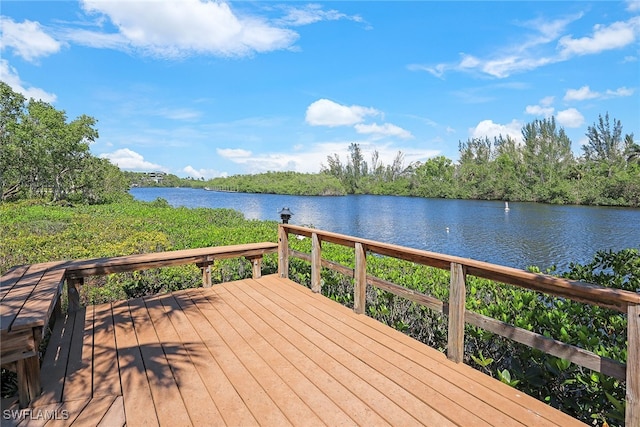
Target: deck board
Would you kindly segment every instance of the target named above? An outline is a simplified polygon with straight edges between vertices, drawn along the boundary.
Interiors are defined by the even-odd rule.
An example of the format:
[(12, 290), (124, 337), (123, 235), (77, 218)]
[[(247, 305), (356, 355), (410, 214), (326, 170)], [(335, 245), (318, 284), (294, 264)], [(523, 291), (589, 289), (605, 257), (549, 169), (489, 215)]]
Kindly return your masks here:
[(455, 364), (440, 353), (372, 319), (354, 312), (297, 284), (273, 275), (138, 299), (94, 306), (57, 320), (43, 364), (43, 395), (32, 403), (32, 407), (68, 413), (67, 420), (39, 420), (38, 425), (98, 425), (108, 426), (169, 425), (360, 425), (559, 426), (585, 425), (463, 364)]

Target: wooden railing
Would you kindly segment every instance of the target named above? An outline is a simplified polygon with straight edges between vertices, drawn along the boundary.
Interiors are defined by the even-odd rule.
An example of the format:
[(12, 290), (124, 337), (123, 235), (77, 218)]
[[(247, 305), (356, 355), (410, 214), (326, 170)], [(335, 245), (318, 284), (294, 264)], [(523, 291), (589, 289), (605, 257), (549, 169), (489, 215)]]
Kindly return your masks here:
[[(289, 257), (295, 257), (311, 262), (311, 287), (314, 292), (321, 292), (321, 269), (325, 267), (354, 278), (354, 312), (365, 314), (366, 288), (368, 284), (423, 305), (448, 316), (448, 336), (447, 357), (453, 361), (462, 362), (464, 354), (464, 328), (466, 323), (476, 326), (592, 370), (626, 381), (626, 405), (625, 418), (627, 426), (640, 426), (640, 294), (525, 271), (474, 260), (451, 256), (389, 244), (288, 224), (279, 224), (278, 238), (279, 276), (287, 278), (289, 269)], [(467, 274), (584, 303), (616, 310), (628, 315), (627, 360), (625, 364), (582, 349), (465, 309), (466, 281)], [(366, 274), (366, 253), (378, 254), (451, 271), (449, 302), (444, 302), (433, 297)], [(355, 269), (322, 258), (322, 241), (353, 248), (355, 252)], [(311, 238), (311, 254), (290, 249), (288, 241), (290, 234)]]

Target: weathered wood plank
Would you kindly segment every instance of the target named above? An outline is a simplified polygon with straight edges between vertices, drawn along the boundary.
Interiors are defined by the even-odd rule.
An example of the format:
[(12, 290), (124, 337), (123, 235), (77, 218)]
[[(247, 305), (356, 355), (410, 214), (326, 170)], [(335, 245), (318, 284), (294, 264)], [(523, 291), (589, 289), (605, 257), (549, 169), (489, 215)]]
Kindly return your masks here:
[(445, 303), (438, 299), (411, 289), (390, 282), (371, 276), (367, 276), (367, 280), (371, 285), (391, 293), (397, 296), (404, 298), (422, 305), (440, 313), (444, 312)]
[[(71, 346), (72, 337), (74, 333), (74, 326), (76, 313), (72, 313), (57, 319), (50, 336), (49, 341), (42, 363), (41, 370), (43, 394), (32, 401), (32, 406), (39, 406), (45, 404), (61, 401), (64, 384), (64, 379)], [(79, 330), (79, 335), (83, 332)]]
[[(346, 412), (341, 409), (339, 404), (330, 399), (327, 392), (314, 383), (315, 377), (326, 377), (323, 371), (319, 369), (317, 365), (306, 365), (300, 362), (299, 356), (282, 348), (286, 341), (274, 330), (268, 327), (261, 318), (265, 313), (250, 309), (240, 301), (234, 293), (228, 292), (216, 294), (217, 298), (223, 299), (224, 304), (218, 304), (221, 312), (228, 322), (236, 326), (239, 333), (243, 335), (245, 341), (273, 367), (282, 378), (317, 416), (327, 425), (355, 425), (355, 423)], [(336, 393), (335, 400), (344, 400), (345, 395)]]
[[(233, 344), (238, 342), (237, 338), (226, 324), (220, 325), (220, 316), (214, 306), (216, 302), (207, 304), (205, 300), (198, 300), (198, 309), (206, 318), (209, 326), (205, 328), (198, 328), (198, 332), (211, 351), (213, 350), (215, 358), (227, 377), (249, 408), (252, 414), (263, 423), (270, 425), (291, 425), (289, 421), (270, 395), (261, 383), (261, 373), (255, 368), (259, 358), (254, 352), (238, 343), (235, 348)], [(215, 290), (216, 286), (210, 289)]]
[(22, 265), (13, 267), (0, 277), (0, 301), (2, 301), (6, 295), (24, 275), (28, 269), (30, 265)]
[[(342, 376), (359, 397), (369, 404), (373, 409), (389, 423), (393, 425), (410, 425), (418, 423), (422, 419), (428, 419), (439, 425), (454, 425), (452, 422), (432, 408), (419, 401), (414, 395), (394, 381), (379, 372), (362, 359), (367, 357), (365, 352), (355, 355), (351, 353), (352, 349), (350, 343), (345, 341), (341, 345), (336, 343), (335, 336), (339, 332), (327, 328), (319, 322), (314, 321), (303, 315), (299, 317), (300, 313), (299, 308), (294, 305), (283, 300), (275, 302), (270, 299), (274, 293), (267, 289), (260, 289), (250, 282), (250, 288), (254, 291), (258, 291), (259, 295), (252, 295), (247, 291), (247, 295), (260, 302), (264, 307), (268, 309), (290, 329), (294, 328), (307, 340), (313, 342), (318, 349), (331, 357), (335, 361), (327, 366), (322, 367), (331, 373)], [(238, 290), (245, 289), (238, 285)]]
[(352, 420), (364, 425), (389, 425), (386, 421), (356, 395), (356, 391), (359, 387), (358, 381), (349, 381), (353, 378), (346, 378), (335, 372), (328, 372), (327, 368), (336, 363), (330, 356), (321, 351), (296, 331), (292, 329), (275, 317), (265, 308), (244, 295), (244, 291), (231, 293), (224, 289), (212, 288), (213, 296), (206, 293), (206, 298), (210, 299), (212, 303), (224, 299), (225, 302), (232, 301), (225, 296), (236, 297), (234, 306), (244, 305), (249, 312), (255, 314), (245, 318), (254, 326), (270, 336), (270, 342), (274, 343), (282, 354), (303, 372), (328, 398), (342, 409), (350, 417), (343, 421), (347, 423)]
[(20, 310), (11, 326), (11, 331), (36, 327), (34, 326), (44, 327), (48, 321), (60, 295), (64, 279), (64, 271), (60, 270), (54, 270), (45, 272)]
[(117, 396), (109, 408), (104, 415), (97, 427), (122, 427), (126, 426), (126, 419), (124, 409), (123, 396)]
[(40, 264), (30, 266), (26, 273), (21, 278), (17, 285), (14, 285), (1, 301), (0, 308), (0, 329), (3, 331), (11, 331), (11, 327), (15, 319), (47, 269)]
[(65, 269), (68, 278), (84, 277), (94, 275), (104, 275), (113, 273), (189, 264), (205, 263), (217, 259), (224, 259), (242, 257), (252, 257), (275, 252), (278, 244), (267, 242), (257, 243), (182, 250), (140, 254), (116, 257), (71, 261), (61, 264), (58, 268)]
[[(346, 352), (345, 356), (333, 356), (340, 360), (361, 360), (373, 370), (362, 378), (375, 385), (377, 376), (379, 385), (388, 380), (403, 389), (412, 391), (410, 397), (398, 397), (397, 403), (419, 420), (432, 420), (440, 425), (452, 422), (457, 425), (487, 425), (491, 423), (509, 420), (504, 416), (500, 417), (499, 411), (494, 411), (488, 420), (483, 420), (465, 407), (473, 397), (468, 395), (462, 400), (456, 401), (444, 395), (442, 391), (428, 385), (429, 375), (401, 370), (404, 358), (374, 340), (364, 339), (358, 329), (360, 325), (359, 317), (338, 320), (334, 315), (324, 313), (315, 306), (308, 303), (308, 292), (298, 294), (295, 290), (285, 289), (277, 289), (273, 286), (268, 286), (262, 293), (262, 298), (268, 298), (276, 304), (284, 308), (302, 323), (316, 326), (316, 331), (322, 335), (324, 340), (332, 342)], [(382, 387), (386, 394), (392, 397), (393, 395), (387, 387)], [(386, 352), (391, 360), (381, 356)], [(456, 386), (446, 383), (448, 389)]]
[[(128, 425), (134, 426), (143, 425), (159, 425), (149, 383), (146, 377), (144, 364), (130, 312), (128, 303), (124, 301), (113, 304), (114, 328), (118, 350), (118, 365), (123, 396), (124, 410)], [(133, 304), (139, 304), (141, 300), (134, 300)]]
[[(482, 425), (488, 423), (494, 425), (508, 425), (513, 423), (513, 419), (508, 415), (488, 406), (473, 394), (442, 377), (422, 367), (411, 358), (395, 350), (402, 343), (392, 344), (388, 342), (381, 342), (363, 332), (370, 328), (357, 321), (353, 322), (352, 317), (342, 316), (343, 311), (319, 302), (313, 305), (300, 303), (308, 298), (307, 292), (289, 289), (284, 286), (274, 287), (269, 288), (273, 292), (299, 306), (310, 315), (317, 319), (316, 321), (344, 336), (343, 342), (350, 342), (361, 350), (365, 350), (371, 353), (366, 359), (381, 373), (387, 376), (409, 390), (425, 403), (439, 410), (448, 417), (461, 425)], [(443, 355), (435, 351), (432, 363), (437, 366), (443, 362)], [(459, 406), (451, 409), (452, 402)], [(386, 327), (380, 323), (381, 331)], [(361, 357), (355, 353), (355, 357)]]
[(80, 400), (91, 396), (92, 386), (93, 352), (93, 325), (94, 306), (89, 306), (76, 312), (74, 323), (74, 334), (72, 338), (67, 367), (67, 377), (64, 385), (63, 394), (63, 401)]
[(451, 263), (448, 319), (448, 338), (447, 355), (449, 359), (457, 363), (461, 363), (464, 358), (464, 339), (465, 317), (466, 283), (464, 268), (461, 264)]
[(93, 398), (105, 396), (114, 396), (121, 395), (120, 377), (118, 371), (118, 357), (116, 345), (111, 303), (96, 305), (94, 308), (94, 331), (93, 354)]
[[(275, 366), (270, 363), (271, 359), (265, 358), (265, 354), (256, 350), (252, 344), (260, 339), (259, 335), (249, 327), (246, 328), (248, 341), (243, 336), (240, 326), (249, 326), (242, 323), (236, 314), (229, 310), (227, 304), (217, 304), (213, 306), (217, 312), (215, 326), (216, 330), (231, 349), (236, 349), (236, 355), (246, 368), (253, 376), (263, 389), (268, 391), (270, 397), (288, 420), (304, 420), (308, 426), (325, 425), (312, 410), (292, 389), (293, 385), (281, 377), (285, 374), (279, 370), (279, 366)], [(233, 318), (228, 321), (225, 314)]]
[(284, 278), (288, 278), (289, 262), (289, 252), (288, 235), (286, 229), (279, 224), (278, 233), (278, 273), (280, 277)]
[(174, 328), (173, 323), (184, 321), (184, 314), (172, 295), (166, 295), (158, 297), (145, 298), (146, 306), (174, 376), (192, 423), (197, 426), (204, 425), (219, 425), (224, 423), (219, 410), (209, 394), (205, 385), (194, 364), (194, 359), (200, 356), (194, 352), (193, 343), (182, 339), (179, 333)]
[(627, 350), (626, 403), (626, 408), (625, 421), (627, 426), (640, 426), (640, 304), (629, 305), (628, 310), (628, 339)]
[(137, 299), (129, 302), (130, 310), (134, 325), (140, 351), (144, 364), (144, 368), (151, 392), (156, 411), (160, 424), (175, 425), (184, 425), (189, 419), (189, 415), (174, 378), (169, 364), (158, 338), (143, 300)]
[[(187, 296), (176, 299), (181, 311), (176, 311), (170, 318), (173, 325), (183, 341), (191, 344), (188, 350), (192, 355), (192, 360), (201, 377), (205, 380), (205, 386), (220, 412), (226, 425), (254, 425), (258, 423), (245, 403), (239, 393), (218, 363), (218, 353), (228, 350), (224, 348), (224, 343), (215, 341), (208, 332), (210, 326), (208, 321), (200, 310), (200, 302), (209, 303), (190, 291)], [(205, 341), (211, 338), (210, 342)]]
[(467, 323), (478, 327), (554, 356), (562, 358), (589, 369), (623, 380), (626, 378), (626, 369), (624, 364), (608, 358), (600, 356), (594, 353), (533, 332), (506, 323), (474, 312), (467, 311), (465, 314), (465, 319)]
[(103, 396), (101, 397), (95, 397), (90, 400), (75, 420), (69, 425), (74, 426), (90, 426), (97, 425), (102, 419), (114, 402), (117, 396)]
[(355, 259), (354, 282), (354, 311), (359, 314), (364, 314), (366, 309), (366, 289), (367, 285), (366, 276), (366, 253), (365, 246), (358, 242), (355, 245)]
[(322, 254), (322, 250), (321, 241), (318, 236), (317, 233), (313, 233), (311, 239), (312, 243), (311, 256), (311, 287), (312, 291), (317, 293), (321, 292), (321, 282)]

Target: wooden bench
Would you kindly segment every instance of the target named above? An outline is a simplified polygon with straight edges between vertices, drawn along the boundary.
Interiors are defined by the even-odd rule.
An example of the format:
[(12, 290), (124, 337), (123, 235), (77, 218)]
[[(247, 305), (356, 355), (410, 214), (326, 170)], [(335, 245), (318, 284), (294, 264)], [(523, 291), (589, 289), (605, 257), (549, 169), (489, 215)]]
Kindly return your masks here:
[(40, 374), (39, 348), (44, 331), (54, 311), (60, 311), (60, 297), (63, 284), (67, 281), (69, 301), (69, 311), (76, 311), (80, 306), (78, 287), (82, 285), (84, 277), (142, 270), (152, 268), (191, 264), (195, 264), (203, 270), (203, 286), (211, 287), (211, 275), (210, 266), (218, 259), (223, 259), (243, 257), (251, 261), (253, 277), (258, 279), (261, 275), (262, 258), (264, 254), (277, 252), (277, 243), (263, 242), (257, 243), (141, 254), (117, 257), (55, 262), (20, 266), (11, 269), (0, 278), (0, 306), (1, 348), (0, 363), (2, 367), (17, 372), (20, 407), (24, 407), (34, 398), (41, 393)]
[(16, 267), (10, 270), (0, 278), (0, 363), (3, 367), (17, 372), (20, 405), (25, 407), (31, 399), (40, 394), (40, 373), (39, 348), (45, 329), (55, 308), (59, 309), (59, 298), (65, 278), (65, 271), (57, 268), (60, 263), (43, 263)]

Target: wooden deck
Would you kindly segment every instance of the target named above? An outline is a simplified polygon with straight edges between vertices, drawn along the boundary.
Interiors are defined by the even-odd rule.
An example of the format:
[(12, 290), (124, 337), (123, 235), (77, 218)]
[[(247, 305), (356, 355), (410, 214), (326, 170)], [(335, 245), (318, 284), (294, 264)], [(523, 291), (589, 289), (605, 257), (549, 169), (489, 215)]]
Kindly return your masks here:
[(111, 304), (90, 306), (57, 321), (42, 366), (43, 394), (32, 402), (29, 408), (8, 420), (3, 410), (2, 425), (99, 425), (110, 426), (167, 425), (171, 426), (194, 425), (317, 425), (472, 426), (495, 425), (568, 426), (584, 424), (465, 365), (452, 362), (441, 353), (363, 315), (358, 314), (287, 279), (268, 276)]

